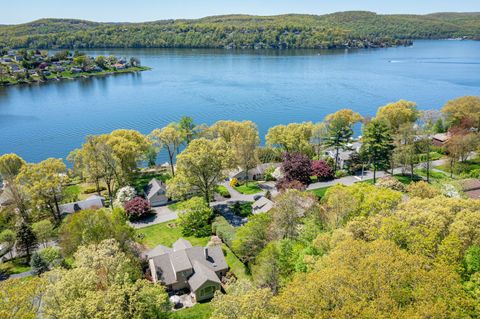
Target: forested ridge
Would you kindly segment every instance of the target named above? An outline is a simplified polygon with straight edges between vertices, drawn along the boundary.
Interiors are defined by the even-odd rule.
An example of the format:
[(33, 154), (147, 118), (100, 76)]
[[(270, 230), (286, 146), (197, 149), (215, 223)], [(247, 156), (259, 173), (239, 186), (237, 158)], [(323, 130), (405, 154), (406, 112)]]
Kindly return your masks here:
[(294, 14), (275, 16), (259, 16), (239, 15), (215, 16), (192, 20), (165, 20), (141, 23), (101, 23), (70, 19), (43, 19), (24, 24), (0, 26), (0, 47), (46, 49), (121, 48), (257, 48), (356, 48), (393, 46), (410, 44), (412, 39), (469, 38), (480, 39), (480, 13), (440, 13), (425, 15), (382, 15), (370, 12), (356, 12), (342, 12), (318, 16)]

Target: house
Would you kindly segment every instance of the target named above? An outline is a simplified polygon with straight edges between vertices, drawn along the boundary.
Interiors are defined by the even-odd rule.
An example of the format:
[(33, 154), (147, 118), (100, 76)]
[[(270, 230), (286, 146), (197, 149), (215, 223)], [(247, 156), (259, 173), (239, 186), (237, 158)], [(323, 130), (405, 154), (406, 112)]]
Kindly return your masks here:
[(83, 72), (83, 71), (82, 69), (77, 67), (73, 67), (72, 69), (71, 67), (71, 72), (74, 73), (74, 74)]
[(480, 180), (478, 179), (470, 179), (472, 180), (467, 180), (462, 183), (463, 191), (464, 193), (468, 198), (480, 200)]
[(255, 214), (265, 213), (271, 210), (274, 206), (274, 202), (263, 196), (262, 196), (252, 204), (252, 213)]
[(104, 207), (105, 198), (97, 195), (93, 195), (84, 200), (60, 205), (59, 206), (60, 213), (61, 215), (65, 214), (69, 214), (74, 213), (81, 210), (92, 209), (96, 209)]
[(121, 70), (126, 69), (126, 66), (123, 64), (117, 63), (112, 66), (118, 70)]
[(440, 147), (442, 147), (449, 141), (451, 136), (450, 135), (449, 133), (439, 133), (432, 136), (432, 141), (433, 145)]
[(239, 167), (236, 169), (228, 173), (228, 177), (230, 181), (234, 178), (235, 178), (240, 181), (251, 180), (261, 180), (265, 178), (265, 172), (269, 169), (273, 167), (275, 169), (281, 166), (281, 163), (265, 163), (257, 165), (255, 168), (248, 170), (248, 175), (245, 170)]
[(192, 246), (190, 242), (180, 237), (174, 244), (172, 248), (160, 245), (156, 247), (147, 253), (147, 257), (149, 261), (149, 266), (153, 282), (159, 282), (166, 286), (167, 290), (175, 292), (186, 291), (190, 291), (194, 296), (196, 301), (200, 301), (212, 298), (215, 291), (221, 289), (221, 278), (226, 275), (228, 268), (222, 249), (219, 245), (206, 247)]
[(166, 195), (166, 186), (164, 182), (156, 179), (157, 178), (155, 178), (150, 181), (146, 187), (145, 186), (144, 193), (146, 198), (150, 203), (151, 206), (158, 206), (167, 204), (169, 201)]
[[(348, 144), (346, 149), (342, 150), (341, 148), (338, 153), (338, 157), (337, 168), (340, 169), (346, 169), (348, 166), (348, 161), (349, 161), (352, 154), (357, 153), (359, 152), (362, 145), (362, 143), (360, 142), (354, 142), (350, 144)], [(329, 149), (324, 153), (329, 157), (331, 157), (334, 161), (336, 157), (336, 150), (334, 149)]]

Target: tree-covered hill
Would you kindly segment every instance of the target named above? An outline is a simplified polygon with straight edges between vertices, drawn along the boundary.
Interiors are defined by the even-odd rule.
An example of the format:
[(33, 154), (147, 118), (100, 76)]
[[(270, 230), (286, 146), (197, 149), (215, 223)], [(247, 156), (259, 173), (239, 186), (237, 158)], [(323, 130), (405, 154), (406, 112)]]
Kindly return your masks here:
[(348, 48), (379, 47), (409, 44), (411, 39), (433, 39), (462, 37), (480, 39), (480, 13), (439, 13), (427, 15), (381, 15), (370, 12), (353, 11), (336, 13), (318, 16), (294, 14), (275, 16), (260, 16), (238, 15), (215, 16), (192, 20), (165, 20), (141, 23), (101, 23), (69, 19), (43, 19), (24, 24), (0, 26), (0, 47), (49, 49), (54, 48), (121, 48), (126, 47), (187, 48)]

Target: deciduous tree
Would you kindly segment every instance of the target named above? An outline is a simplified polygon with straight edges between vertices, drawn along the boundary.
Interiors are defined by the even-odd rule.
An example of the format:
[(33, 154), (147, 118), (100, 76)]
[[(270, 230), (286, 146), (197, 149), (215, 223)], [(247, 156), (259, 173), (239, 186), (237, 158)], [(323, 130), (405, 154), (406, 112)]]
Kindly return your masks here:
[(160, 149), (166, 149), (168, 154), (170, 165), (172, 172), (172, 176), (175, 176), (174, 161), (175, 154), (178, 153), (179, 149), (181, 145), (185, 140), (184, 132), (180, 126), (176, 123), (170, 123), (169, 125), (161, 129), (156, 129), (150, 134), (151, 138), (156, 146)]
[(179, 225), (182, 229), (182, 233), (184, 236), (188, 236), (203, 237), (211, 235), (211, 229), (210, 222), (213, 215), (213, 211), (208, 205), (203, 198), (199, 197), (194, 197), (187, 201), (180, 204), (178, 209), (180, 213), (179, 216)]

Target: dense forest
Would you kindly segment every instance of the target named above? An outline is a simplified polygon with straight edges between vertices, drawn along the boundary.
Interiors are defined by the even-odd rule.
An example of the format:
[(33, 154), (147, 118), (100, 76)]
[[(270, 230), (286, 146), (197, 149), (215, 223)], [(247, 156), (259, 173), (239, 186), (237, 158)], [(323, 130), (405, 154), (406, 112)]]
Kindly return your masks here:
[(286, 15), (265, 17), (242, 15), (216, 16), (193, 20), (166, 20), (142, 23), (99, 23), (79, 20), (63, 19), (44, 19), (20, 25), (8, 25), (0, 26), (0, 47), (47, 49), (116, 48), (225, 48), (229, 49), (242, 48), (370, 48), (411, 44), (411, 39), (471, 38), (480, 39), (480, 13), (441, 13), (426, 15), (381, 15), (370, 12), (342, 12), (325, 15)]

